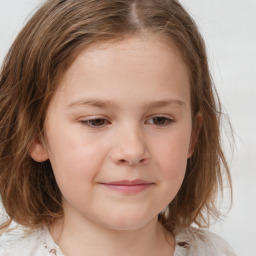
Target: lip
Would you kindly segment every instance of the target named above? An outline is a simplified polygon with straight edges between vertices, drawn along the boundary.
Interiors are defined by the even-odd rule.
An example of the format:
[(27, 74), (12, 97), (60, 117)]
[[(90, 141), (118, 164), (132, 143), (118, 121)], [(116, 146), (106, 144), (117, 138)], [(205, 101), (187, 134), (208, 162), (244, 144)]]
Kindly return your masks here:
[(133, 194), (141, 192), (145, 190), (154, 184), (154, 183), (147, 181), (139, 179), (137, 180), (121, 180), (108, 182), (104, 183), (99, 183), (112, 190), (113, 190), (121, 192), (125, 194)]

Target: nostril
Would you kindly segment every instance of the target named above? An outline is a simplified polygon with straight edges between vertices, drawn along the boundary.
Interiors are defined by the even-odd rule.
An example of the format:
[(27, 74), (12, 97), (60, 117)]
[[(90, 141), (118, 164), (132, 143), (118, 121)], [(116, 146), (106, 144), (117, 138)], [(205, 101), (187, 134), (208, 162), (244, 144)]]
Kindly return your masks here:
[(146, 158), (142, 158), (130, 157), (130, 160), (127, 156), (127, 160), (126, 158), (120, 158), (115, 160), (116, 164), (123, 165), (135, 166), (147, 164), (149, 162), (149, 158), (145, 157)]
[(140, 163), (144, 163), (146, 159), (142, 159), (138, 162)]
[(122, 159), (118, 162), (122, 163), (126, 163), (126, 160)]

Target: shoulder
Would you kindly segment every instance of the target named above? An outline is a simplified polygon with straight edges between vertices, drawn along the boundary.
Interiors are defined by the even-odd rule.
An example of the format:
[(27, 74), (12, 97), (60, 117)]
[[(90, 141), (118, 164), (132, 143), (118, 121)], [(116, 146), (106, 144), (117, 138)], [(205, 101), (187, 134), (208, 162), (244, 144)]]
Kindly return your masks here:
[(46, 228), (40, 228), (33, 230), (28, 230), (20, 226), (16, 226), (16, 227), (4, 233), (0, 237), (0, 256), (12, 256), (25, 255), (42, 256), (49, 255), (49, 251), (51, 251), (51, 248), (49, 248), (49, 239), (48, 234)]
[[(204, 230), (194, 228), (190, 227), (191, 228), (187, 228), (179, 230), (176, 235), (176, 246), (181, 248), (180, 250), (186, 251), (186, 255), (193, 256), (201, 255), (216, 256), (237, 256), (232, 249), (226, 241), (217, 235), (211, 232)], [(177, 256), (181, 255), (185, 254), (177, 254)]]
[(22, 252), (23, 255), (43, 255), (37, 252), (39, 251), (40, 253), (41, 248), (40, 229), (29, 231), (19, 226), (17, 226), (5, 232), (0, 236), (0, 256), (18, 256)]

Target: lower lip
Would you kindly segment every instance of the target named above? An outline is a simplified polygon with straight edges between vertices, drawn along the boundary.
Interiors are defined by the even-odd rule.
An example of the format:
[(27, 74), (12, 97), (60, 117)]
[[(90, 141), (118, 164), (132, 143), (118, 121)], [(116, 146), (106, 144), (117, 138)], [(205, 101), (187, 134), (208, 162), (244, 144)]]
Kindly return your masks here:
[(106, 184), (102, 184), (106, 187), (113, 190), (121, 192), (127, 194), (133, 194), (141, 192), (145, 190), (151, 186), (153, 184), (142, 184), (126, 185), (120, 185)]

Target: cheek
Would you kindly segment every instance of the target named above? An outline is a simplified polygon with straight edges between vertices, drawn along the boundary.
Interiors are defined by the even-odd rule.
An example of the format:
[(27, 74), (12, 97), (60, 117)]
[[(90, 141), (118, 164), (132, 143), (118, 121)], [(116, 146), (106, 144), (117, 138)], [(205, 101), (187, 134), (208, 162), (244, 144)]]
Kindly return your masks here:
[(65, 143), (62, 139), (61, 143), (56, 143), (51, 147), (51, 151), (49, 155), (50, 160), (57, 183), (63, 195), (85, 193), (83, 192), (88, 192), (92, 184), (100, 169), (100, 166), (103, 160), (100, 156), (103, 150), (92, 143), (77, 143), (72, 140), (66, 140)]
[(162, 172), (162, 178), (171, 183), (174, 187), (177, 184), (181, 185), (185, 174), (187, 163), (187, 157), (189, 148), (189, 144), (190, 138), (189, 133), (185, 133), (175, 136), (171, 136), (165, 140), (159, 143), (155, 148), (154, 153), (158, 157), (155, 157), (156, 163), (160, 168)]

